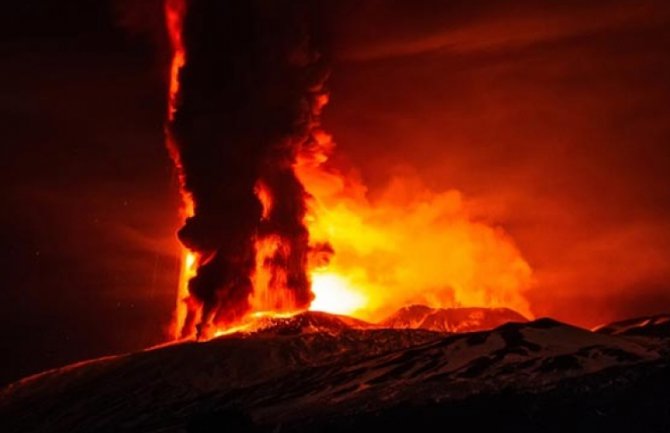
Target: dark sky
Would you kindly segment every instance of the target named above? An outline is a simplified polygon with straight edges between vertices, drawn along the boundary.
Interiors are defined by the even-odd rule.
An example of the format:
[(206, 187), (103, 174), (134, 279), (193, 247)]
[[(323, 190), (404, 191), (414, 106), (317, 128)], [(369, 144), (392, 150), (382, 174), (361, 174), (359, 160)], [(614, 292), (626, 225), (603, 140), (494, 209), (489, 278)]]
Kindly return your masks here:
[[(339, 145), (339, 159), (359, 168), (373, 195), (393, 173), (411, 170), (433, 189), (459, 188), (480, 217), (507, 230), (533, 268), (536, 282), (528, 296), (536, 316), (548, 315), (587, 326), (627, 316), (670, 310), (670, 104), (670, 6), (664, 1), (517, 1), (513, 2), (352, 0), (334, 17), (336, 58), (331, 81), (332, 99), (323, 119)], [(112, 4), (97, 0), (23, 0), (3, 9), (0, 45), (0, 138), (2, 142), (2, 269), (0, 347), (0, 383), (46, 368), (89, 357), (141, 348), (161, 341), (170, 319), (177, 276), (177, 194), (172, 166), (163, 146), (166, 47), (154, 31), (161, 18), (153, 0)]]
[(172, 166), (163, 147), (163, 128), (165, 105), (162, 61), (151, 44), (118, 28), (108, 5), (98, 1), (45, 2), (32, 0), (14, 3), (3, 27), (2, 64), (0, 71), (0, 132), (2, 139), (3, 210), (2, 215), (2, 274), (0, 350), (4, 355), (0, 367), (0, 382), (30, 372), (88, 357), (140, 348), (160, 341), (170, 318), (178, 269), (174, 232), (178, 224), (176, 211), (178, 204)]

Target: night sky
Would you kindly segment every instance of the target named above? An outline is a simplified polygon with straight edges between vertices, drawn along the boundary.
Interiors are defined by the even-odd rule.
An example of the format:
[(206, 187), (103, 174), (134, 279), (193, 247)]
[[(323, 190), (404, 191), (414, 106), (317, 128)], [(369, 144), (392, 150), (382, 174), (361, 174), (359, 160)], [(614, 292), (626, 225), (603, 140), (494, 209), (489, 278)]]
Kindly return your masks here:
[[(373, 197), (393, 174), (409, 173), (434, 190), (455, 188), (463, 192), (475, 216), (506, 229), (534, 270), (535, 286), (528, 294), (533, 312), (586, 326), (631, 316), (670, 310), (670, 80), (670, 6), (664, 1), (516, 1), (504, 7), (499, 1), (342, 1), (333, 14), (335, 59), (330, 82), (331, 100), (323, 119), (338, 144), (337, 163), (358, 168)], [(162, 18), (159, 1), (23, 0), (3, 7), (0, 46), (0, 131), (2, 142), (2, 287), (0, 293), (0, 384), (40, 370), (91, 357), (138, 349), (164, 341), (174, 302), (178, 274), (177, 211), (179, 200), (174, 170), (164, 146), (167, 45), (159, 29)]]

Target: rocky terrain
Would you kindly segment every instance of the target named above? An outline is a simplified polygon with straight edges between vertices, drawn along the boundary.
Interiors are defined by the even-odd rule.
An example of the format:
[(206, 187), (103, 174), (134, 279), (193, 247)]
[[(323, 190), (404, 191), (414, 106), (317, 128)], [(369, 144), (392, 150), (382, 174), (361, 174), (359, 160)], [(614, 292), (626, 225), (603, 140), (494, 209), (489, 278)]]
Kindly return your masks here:
[[(456, 333), (376, 327), (348, 318), (312, 312), (282, 319), (267, 319), (253, 331), (227, 335), (204, 343), (182, 342), (140, 352), (84, 362), (29, 377), (6, 387), (0, 395), (0, 423), (3, 432), (143, 432), (272, 431), (293, 432), (428, 428), (432, 425), (465, 425), (471, 430), (538, 431), (670, 431), (670, 405), (667, 320), (643, 318), (609, 325), (592, 331), (545, 319), (507, 323), (487, 331)], [(434, 329), (422, 320), (412, 326)]]

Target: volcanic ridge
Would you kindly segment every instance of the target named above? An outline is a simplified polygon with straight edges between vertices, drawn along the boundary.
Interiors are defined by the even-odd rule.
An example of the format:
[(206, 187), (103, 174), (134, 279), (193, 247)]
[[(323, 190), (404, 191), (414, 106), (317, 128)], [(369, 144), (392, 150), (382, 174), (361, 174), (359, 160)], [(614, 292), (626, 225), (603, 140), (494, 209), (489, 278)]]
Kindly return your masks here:
[[(371, 428), (427, 428), (437, 422), (468, 426), (476, 431), (503, 426), (515, 431), (560, 431), (569, 427), (572, 431), (627, 431), (635, 425), (638, 431), (666, 431), (670, 423), (668, 380), (670, 336), (667, 315), (620, 322), (591, 331), (546, 318), (529, 321), (509, 310), (440, 310), (415, 305), (401, 310), (377, 326), (328, 313), (308, 312), (284, 318), (264, 318), (253, 329), (222, 336), (206, 342), (184, 342), (129, 354), (103, 358), (48, 371), (13, 383), (1, 391), (0, 416), (6, 420), (3, 431), (44, 432), (136, 431), (141, 432), (201, 432), (210, 431), (263, 432), (358, 431)], [(519, 319), (488, 330), (456, 333), (443, 331), (476, 328), (475, 318), (481, 327), (500, 320)]]

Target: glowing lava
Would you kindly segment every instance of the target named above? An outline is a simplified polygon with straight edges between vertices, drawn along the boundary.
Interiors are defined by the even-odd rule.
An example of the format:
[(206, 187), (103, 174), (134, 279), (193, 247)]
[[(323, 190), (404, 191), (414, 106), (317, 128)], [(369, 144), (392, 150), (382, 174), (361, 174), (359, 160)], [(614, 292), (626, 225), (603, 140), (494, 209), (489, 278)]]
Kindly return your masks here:
[(314, 294), (315, 298), (310, 306), (310, 310), (317, 311), (321, 311), (335, 314), (355, 316), (358, 311), (366, 307), (367, 303), (367, 299), (361, 290), (351, 286), (351, 284), (344, 275), (321, 271), (312, 271), (311, 276), (312, 290)]

